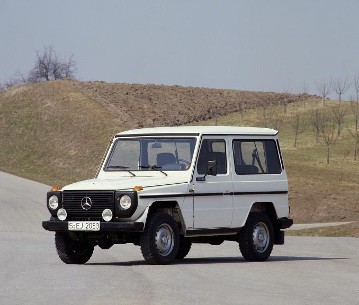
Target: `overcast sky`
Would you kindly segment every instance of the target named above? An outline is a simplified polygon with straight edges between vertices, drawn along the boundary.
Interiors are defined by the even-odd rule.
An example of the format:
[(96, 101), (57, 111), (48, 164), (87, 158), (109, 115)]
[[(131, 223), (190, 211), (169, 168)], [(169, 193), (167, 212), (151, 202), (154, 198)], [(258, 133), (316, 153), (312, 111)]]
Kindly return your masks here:
[(249, 0), (245, 1), (207, 0), (200, 1), (192, 0), (163, 1), (151, 0), (104, 0), (100, 1), (82, 0), (0, 0), (0, 82), (10, 77), (17, 71), (25, 73), (32, 67), (36, 50), (40, 50), (46, 45), (52, 45), (64, 59), (73, 54), (78, 66), (77, 78), (81, 80), (101, 80), (109, 82), (148, 83), (264, 91), (301, 91), (304, 84), (314, 94), (316, 82), (335, 77), (345, 78), (359, 72), (359, 0)]

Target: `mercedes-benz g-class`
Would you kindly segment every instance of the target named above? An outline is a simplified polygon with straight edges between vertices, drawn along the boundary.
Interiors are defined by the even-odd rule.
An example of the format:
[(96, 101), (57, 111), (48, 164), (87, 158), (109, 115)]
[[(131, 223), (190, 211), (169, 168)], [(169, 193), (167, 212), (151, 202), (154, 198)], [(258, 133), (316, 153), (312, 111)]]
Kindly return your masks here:
[(96, 245), (105, 250), (116, 244), (132, 243), (139, 246), (146, 261), (153, 264), (167, 264), (176, 259), (182, 259), (188, 254), (193, 243), (207, 243), (218, 245), (227, 240), (237, 242), (244, 258), (249, 261), (264, 261), (270, 256), (274, 244), (284, 244), (284, 229), (290, 227), (293, 222), (289, 217), (287, 178), (281, 154), (276, 130), (264, 128), (212, 126), (162, 127), (138, 129), (115, 134), (95, 179), (78, 182), (61, 188), (53, 188), (47, 195), (47, 206), (51, 216), (49, 220), (42, 223), (44, 229), (55, 232), (55, 243), (58, 255), (63, 262), (80, 264), (88, 262)]

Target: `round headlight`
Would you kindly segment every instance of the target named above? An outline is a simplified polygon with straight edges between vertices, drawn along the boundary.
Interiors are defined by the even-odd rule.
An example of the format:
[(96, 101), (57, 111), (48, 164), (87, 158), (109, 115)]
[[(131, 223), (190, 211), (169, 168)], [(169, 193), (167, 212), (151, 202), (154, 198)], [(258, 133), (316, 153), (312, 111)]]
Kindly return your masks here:
[(130, 196), (127, 195), (123, 195), (120, 199), (120, 205), (122, 209), (126, 210), (130, 208), (132, 203), (131, 200)]
[(66, 219), (67, 217), (67, 213), (65, 209), (62, 208), (58, 210), (57, 215), (58, 219), (62, 221)]
[(108, 222), (112, 219), (113, 215), (111, 210), (110, 209), (107, 209), (103, 210), (102, 214), (102, 218), (107, 222)]
[(58, 208), (58, 197), (56, 195), (52, 195), (49, 199), (48, 201), (48, 205), (50, 209), (55, 210)]

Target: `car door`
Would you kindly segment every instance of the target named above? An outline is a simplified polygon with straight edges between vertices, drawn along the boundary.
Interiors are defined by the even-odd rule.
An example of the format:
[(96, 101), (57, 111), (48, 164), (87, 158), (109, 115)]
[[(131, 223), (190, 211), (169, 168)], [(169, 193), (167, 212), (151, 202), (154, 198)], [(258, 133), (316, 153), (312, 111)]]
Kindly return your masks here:
[[(194, 211), (194, 229), (215, 228), (219, 228), (230, 227), (232, 222), (233, 206), (233, 186), (231, 174), (231, 162), (229, 162), (230, 154), (228, 154), (230, 148), (224, 138), (225, 137), (203, 136), (199, 155), (198, 157), (193, 179)], [(208, 161), (215, 160), (217, 165), (217, 176), (207, 175), (208, 165)]]

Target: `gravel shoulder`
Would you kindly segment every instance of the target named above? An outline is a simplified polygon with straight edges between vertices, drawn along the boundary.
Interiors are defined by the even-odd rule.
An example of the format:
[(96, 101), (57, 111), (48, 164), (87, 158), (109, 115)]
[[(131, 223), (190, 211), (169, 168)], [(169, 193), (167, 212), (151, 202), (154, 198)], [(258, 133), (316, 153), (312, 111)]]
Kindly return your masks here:
[(317, 223), (299, 224), (294, 224), (287, 230), (300, 230), (316, 228), (329, 227), (333, 227), (338, 226), (345, 225), (353, 223), (354, 222), (328, 222), (326, 223)]

